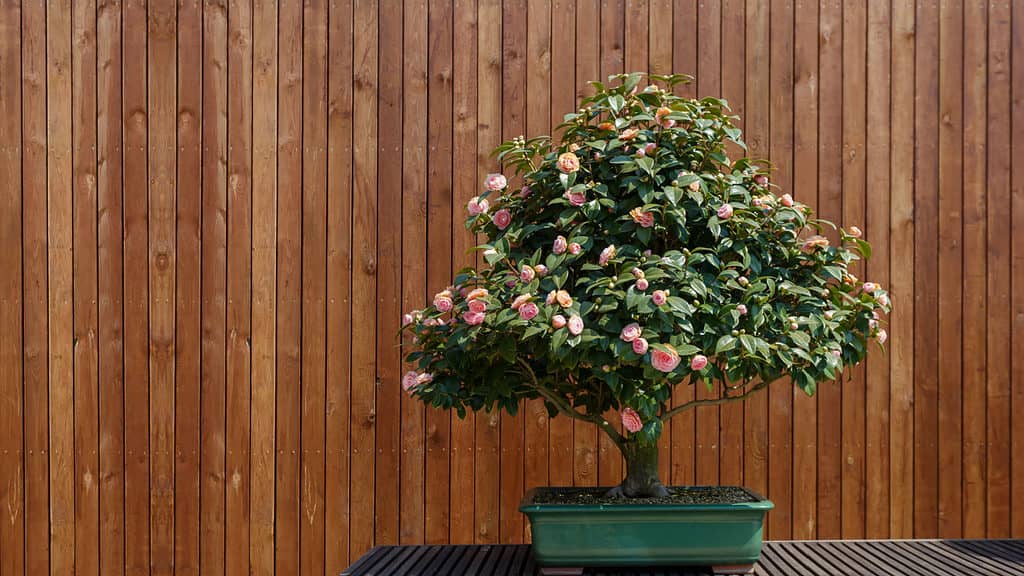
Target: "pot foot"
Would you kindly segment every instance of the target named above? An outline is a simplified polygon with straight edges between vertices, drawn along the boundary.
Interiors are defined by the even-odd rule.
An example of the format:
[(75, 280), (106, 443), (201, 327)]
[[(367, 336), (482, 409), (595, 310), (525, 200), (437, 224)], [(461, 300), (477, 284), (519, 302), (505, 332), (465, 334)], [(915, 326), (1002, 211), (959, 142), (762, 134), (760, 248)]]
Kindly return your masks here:
[(581, 576), (585, 569), (581, 567), (541, 567), (538, 572), (542, 576)]
[(712, 572), (716, 575), (724, 574), (725, 575), (748, 574), (754, 573), (754, 564), (744, 564), (740, 565), (722, 565), (712, 566)]

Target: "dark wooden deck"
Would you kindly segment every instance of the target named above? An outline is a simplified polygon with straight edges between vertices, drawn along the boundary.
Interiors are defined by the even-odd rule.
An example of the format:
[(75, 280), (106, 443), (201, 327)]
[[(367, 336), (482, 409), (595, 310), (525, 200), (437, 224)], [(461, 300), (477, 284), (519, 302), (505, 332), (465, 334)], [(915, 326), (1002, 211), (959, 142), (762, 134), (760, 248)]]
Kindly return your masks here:
[[(781, 541), (767, 542), (753, 574), (761, 576), (831, 576), (842, 575), (859, 576), (902, 575), (1024, 576), (1024, 540), (887, 540), (883, 541)], [(528, 545), (491, 545), (483, 546), (376, 546), (344, 572), (342, 576), (535, 576), (537, 569)], [(710, 569), (690, 568), (587, 569), (583, 574), (611, 576), (712, 576)]]

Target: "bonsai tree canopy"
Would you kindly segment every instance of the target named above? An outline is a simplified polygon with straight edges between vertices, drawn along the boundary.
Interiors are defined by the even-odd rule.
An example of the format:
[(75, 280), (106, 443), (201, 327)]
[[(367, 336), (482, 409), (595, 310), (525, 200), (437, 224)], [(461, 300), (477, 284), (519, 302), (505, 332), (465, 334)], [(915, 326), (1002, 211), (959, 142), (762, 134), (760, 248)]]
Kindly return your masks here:
[[(841, 379), (844, 370), (864, 360), (870, 340), (886, 341), (879, 315), (889, 312), (889, 296), (879, 285), (857, 279), (850, 271), (856, 261), (870, 257), (870, 247), (857, 228), (839, 229), (769, 183), (767, 164), (744, 157), (745, 147), (724, 99), (686, 99), (671, 91), (688, 77), (629, 74), (610, 77), (609, 85), (593, 82), (594, 93), (557, 128), (561, 137), (515, 138), (495, 150), (500, 162), (519, 184), (512, 186), (503, 174), (488, 175), (483, 192), (468, 203), (466, 227), (488, 241), (474, 248), (482, 255), (480, 267), (464, 269), (424, 308), (405, 315), (403, 331), (412, 336), (406, 360), (417, 368), (403, 376), (404, 389), (433, 406), (458, 411), (503, 409), (514, 415), (522, 399), (542, 398), (549, 412), (593, 423), (611, 438), (628, 463), (625, 480), (609, 494), (636, 497), (665, 495), (658, 473), (656, 442), (669, 418), (697, 406), (739, 401), (783, 378), (812, 396), (819, 382)], [(682, 404), (672, 403), (674, 387), (703, 385), (709, 394)]]

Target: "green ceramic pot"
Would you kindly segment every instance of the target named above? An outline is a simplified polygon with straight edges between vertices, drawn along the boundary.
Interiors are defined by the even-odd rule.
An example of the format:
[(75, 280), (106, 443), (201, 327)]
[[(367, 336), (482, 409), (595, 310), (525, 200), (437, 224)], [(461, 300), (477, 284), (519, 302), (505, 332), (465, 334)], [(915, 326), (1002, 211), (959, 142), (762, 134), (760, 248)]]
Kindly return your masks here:
[(519, 510), (529, 517), (535, 558), (541, 566), (559, 567), (685, 565), (742, 567), (752, 565), (758, 560), (762, 546), (763, 519), (767, 511), (773, 508), (773, 503), (747, 489), (754, 501), (728, 504), (649, 504), (624, 502), (613, 504), (533, 504), (535, 489), (526, 494)]

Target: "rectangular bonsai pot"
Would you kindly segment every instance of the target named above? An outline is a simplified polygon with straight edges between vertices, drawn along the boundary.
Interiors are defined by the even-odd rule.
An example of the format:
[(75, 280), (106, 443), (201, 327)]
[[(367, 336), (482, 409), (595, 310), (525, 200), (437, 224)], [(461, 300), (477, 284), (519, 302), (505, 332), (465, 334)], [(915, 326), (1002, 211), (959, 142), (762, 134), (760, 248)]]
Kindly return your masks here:
[(529, 517), (534, 555), (539, 565), (553, 567), (625, 566), (749, 566), (758, 560), (762, 546), (763, 518), (774, 504), (752, 491), (744, 489), (751, 497), (749, 502), (714, 504), (653, 504), (645, 503), (583, 504), (533, 503), (538, 489), (531, 489), (525, 496), (519, 510)]

